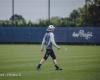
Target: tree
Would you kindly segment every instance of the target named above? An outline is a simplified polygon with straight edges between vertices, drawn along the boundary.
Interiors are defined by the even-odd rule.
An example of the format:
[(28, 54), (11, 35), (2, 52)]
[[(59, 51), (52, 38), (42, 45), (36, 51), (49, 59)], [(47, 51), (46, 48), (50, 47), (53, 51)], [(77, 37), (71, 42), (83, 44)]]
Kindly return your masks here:
[(25, 26), (26, 25), (26, 21), (23, 17), (23, 16), (16, 14), (15, 14), (11, 16), (10, 19), (13, 23), (13, 25), (20, 26)]
[(25, 20), (23, 17), (23, 16), (16, 14), (15, 14), (11, 16), (10, 20)]
[(88, 20), (87, 24), (90, 25), (95, 26), (93, 25), (100, 26), (100, 0), (87, 0), (87, 22)]
[(69, 19), (70, 19), (72, 23), (70, 23), (74, 26), (85, 26), (83, 25), (87, 26), (85, 25), (92, 26), (100, 26), (100, 0), (87, 0), (87, 4), (83, 6), (83, 7), (76, 10), (73, 10), (70, 14)]

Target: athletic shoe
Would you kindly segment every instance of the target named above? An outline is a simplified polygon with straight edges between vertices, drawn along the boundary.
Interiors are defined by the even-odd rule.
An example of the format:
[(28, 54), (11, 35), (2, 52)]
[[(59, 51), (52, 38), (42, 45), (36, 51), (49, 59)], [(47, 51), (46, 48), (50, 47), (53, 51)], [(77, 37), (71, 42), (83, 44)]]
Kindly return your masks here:
[(56, 70), (64, 70), (61, 68), (56, 68)]

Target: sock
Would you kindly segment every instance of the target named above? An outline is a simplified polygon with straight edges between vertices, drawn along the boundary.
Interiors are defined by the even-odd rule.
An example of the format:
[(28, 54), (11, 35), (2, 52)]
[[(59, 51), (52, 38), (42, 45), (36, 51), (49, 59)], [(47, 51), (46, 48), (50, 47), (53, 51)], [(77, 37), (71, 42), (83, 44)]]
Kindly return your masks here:
[(59, 69), (58, 65), (55, 65), (56, 69)]
[(38, 64), (37, 69), (41, 69), (40, 68), (42, 64)]

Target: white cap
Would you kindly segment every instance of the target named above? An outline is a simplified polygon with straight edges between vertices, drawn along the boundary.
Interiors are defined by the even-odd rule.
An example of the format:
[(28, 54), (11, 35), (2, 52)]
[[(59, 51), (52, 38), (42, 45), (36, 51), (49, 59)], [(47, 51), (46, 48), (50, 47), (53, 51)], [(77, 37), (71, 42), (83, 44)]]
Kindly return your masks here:
[(47, 29), (47, 31), (51, 31), (55, 29), (55, 27), (53, 25), (49, 25)]

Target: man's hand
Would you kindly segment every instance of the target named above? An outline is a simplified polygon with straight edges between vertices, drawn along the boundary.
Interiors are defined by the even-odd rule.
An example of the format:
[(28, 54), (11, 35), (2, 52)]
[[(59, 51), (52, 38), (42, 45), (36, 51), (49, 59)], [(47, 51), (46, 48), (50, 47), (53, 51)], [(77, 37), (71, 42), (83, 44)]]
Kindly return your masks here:
[(43, 52), (43, 49), (41, 49), (41, 52)]
[(43, 50), (45, 49), (41, 49), (41, 52), (45, 51)]
[(57, 49), (59, 50), (60, 49), (59, 45)]

